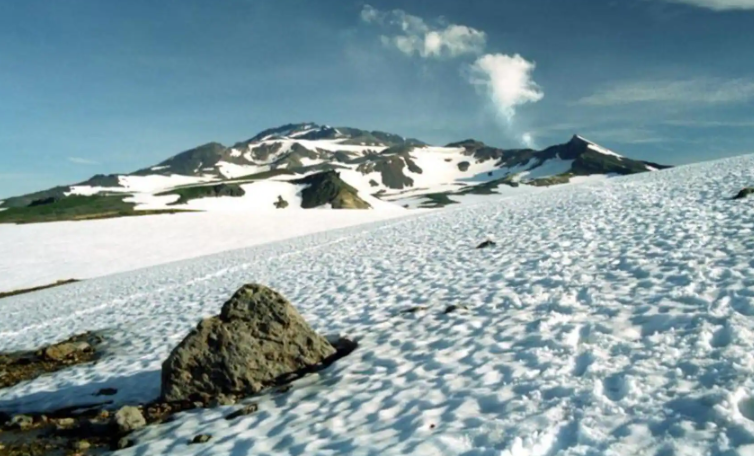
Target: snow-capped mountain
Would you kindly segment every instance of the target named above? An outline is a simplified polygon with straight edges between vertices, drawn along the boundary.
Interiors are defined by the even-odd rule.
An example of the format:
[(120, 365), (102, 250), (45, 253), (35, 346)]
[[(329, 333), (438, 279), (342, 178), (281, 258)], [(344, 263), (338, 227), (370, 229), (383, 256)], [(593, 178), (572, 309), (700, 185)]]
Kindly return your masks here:
[(98, 175), (84, 182), (8, 199), (1, 204), (6, 219), (30, 207), (59, 215), (56, 205), (76, 206), (76, 217), (100, 216), (82, 208), (97, 200), (104, 214), (129, 215), (124, 212), (179, 210), (245, 210), (315, 208), (430, 208), (463, 202), (485, 195), (533, 190), (539, 187), (656, 170), (666, 167), (659, 164), (630, 159), (578, 136), (565, 143), (540, 150), (495, 148), (473, 140), (467, 140), (440, 147), (389, 133), (300, 122), (266, 130), (247, 140), (228, 146), (213, 142), (180, 153), (153, 166), (128, 174)]

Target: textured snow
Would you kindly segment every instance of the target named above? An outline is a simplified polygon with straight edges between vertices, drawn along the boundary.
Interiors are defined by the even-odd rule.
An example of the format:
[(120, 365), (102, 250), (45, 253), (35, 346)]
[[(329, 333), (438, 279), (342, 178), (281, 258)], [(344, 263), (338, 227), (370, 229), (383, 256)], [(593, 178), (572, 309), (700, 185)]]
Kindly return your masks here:
[(242, 165), (223, 161), (219, 161), (216, 166), (221, 174), (226, 178), (231, 179), (249, 175), (270, 170), (269, 166), (247, 165)]
[(588, 148), (599, 153), (606, 155), (611, 155), (622, 159), (623, 156), (614, 152), (595, 143), (587, 139), (580, 136), (576, 136), (580, 139), (588, 143)]
[[(547, 455), (750, 455), (754, 444), (754, 231), (754, 209), (749, 201), (731, 201), (725, 197), (751, 182), (754, 155), (651, 173), (551, 188), (524, 195), (318, 234), (112, 276), (3, 300), (3, 317), (0, 321), (0, 350), (30, 348), (86, 330), (105, 329), (110, 341), (108, 356), (95, 365), (79, 366), (6, 389), (0, 399), (0, 409), (33, 410), (92, 400), (91, 395), (104, 386), (117, 388), (116, 403), (150, 400), (159, 393), (160, 365), (172, 348), (201, 318), (217, 313), (225, 300), (244, 282), (263, 282), (283, 292), (319, 332), (348, 334), (359, 340), (360, 348), (322, 373), (297, 381), (290, 393), (260, 396), (258, 413), (232, 421), (222, 419), (233, 407), (183, 413), (172, 422), (137, 432), (137, 445), (119, 455), (377, 454), (542, 456)], [(29, 244), (1, 243), (9, 272), (28, 251)], [(129, 245), (122, 258), (154, 254), (152, 239), (141, 239), (139, 250)], [(199, 432), (214, 436), (206, 445), (185, 445)], [(499, 246), (479, 251), (473, 246), (490, 235)], [(63, 273), (67, 263), (48, 259), (41, 247), (36, 254)], [(446, 316), (442, 311), (451, 303), (470, 307)], [(405, 315), (399, 311), (419, 304), (429, 310)], [(79, 224), (75, 224), (78, 243), (89, 243)], [(296, 211), (288, 214), (337, 214), (341, 211)], [(53, 231), (37, 232), (35, 243), (52, 237)], [(130, 220), (112, 220), (113, 228)], [(20, 229), (54, 229), (32, 225)], [(203, 234), (196, 246), (212, 235)]]

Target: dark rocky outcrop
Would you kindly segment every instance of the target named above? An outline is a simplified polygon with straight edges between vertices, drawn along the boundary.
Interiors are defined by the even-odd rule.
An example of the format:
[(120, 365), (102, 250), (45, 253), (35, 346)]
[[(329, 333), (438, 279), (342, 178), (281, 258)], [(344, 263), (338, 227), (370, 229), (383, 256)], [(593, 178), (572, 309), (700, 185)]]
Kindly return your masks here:
[(356, 189), (352, 187), (342, 180), (338, 172), (334, 171), (327, 171), (325, 172), (311, 175), (304, 178), (291, 181), (292, 183), (308, 186), (301, 191), (302, 200), (301, 207), (305, 209), (322, 206), (329, 203), (333, 209), (369, 209), (371, 206), (360, 198)]
[(468, 171), (470, 164), (468, 161), (462, 161), (457, 164), (458, 169), (463, 172), (464, 172)]
[(273, 203), (275, 207), (275, 208), (282, 209), (287, 208), (289, 204), (286, 200), (283, 199), (281, 195), (279, 195), (277, 201)]
[(282, 295), (264, 285), (250, 284), (241, 288), (223, 306), (219, 316), (204, 320), (174, 349), (162, 367), (162, 398), (168, 401), (184, 400), (198, 394), (218, 395), (227, 394), (244, 396), (254, 394), (269, 386), (274, 385), (277, 378), (321, 363), (337, 352), (330, 343), (311, 329), (296, 310)]

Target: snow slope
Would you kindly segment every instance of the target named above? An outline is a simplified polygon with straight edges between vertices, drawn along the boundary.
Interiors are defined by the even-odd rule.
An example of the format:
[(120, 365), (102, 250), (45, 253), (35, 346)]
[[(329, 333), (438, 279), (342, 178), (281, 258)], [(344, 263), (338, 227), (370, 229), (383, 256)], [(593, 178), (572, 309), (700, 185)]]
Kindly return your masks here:
[[(222, 419), (233, 407), (183, 413), (173, 422), (139, 431), (137, 445), (117, 454), (226, 455), (384, 455), (388, 454), (545, 456), (554, 455), (742, 455), (754, 452), (754, 220), (752, 202), (725, 199), (753, 179), (754, 155), (721, 161), (540, 191), (536, 193), (294, 239), (89, 281), (3, 300), (0, 324), (0, 350), (30, 348), (85, 330), (107, 330), (110, 355), (94, 366), (80, 366), (3, 391), (0, 409), (28, 410), (92, 399), (90, 395), (105, 386), (118, 388), (117, 402), (148, 400), (159, 393), (160, 365), (174, 345), (203, 317), (217, 313), (223, 302), (242, 284), (258, 280), (283, 292), (319, 332), (351, 334), (360, 341), (359, 349), (324, 372), (297, 382), (288, 394), (258, 397), (260, 411), (232, 422)], [(185, 445), (199, 432), (214, 435), (207, 445)], [(473, 247), (487, 236), (495, 237), (498, 247), (479, 251)], [(446, 315), (442, 312), (449, 304), (466, 305), (470, 309)], [(425, 312), (401, 315), (400, 310), (419, 305), (429, 307)]]
[[(147, 216), (74, 222), (63, 222), (23, 225), (0, 224), (0, 288), (0, 292), (52, 283), (58, 280), (71, 278), (84, 279), (122, 272), (285, 239), (323, 231), (404, 216), (408, 213), (398, 208), (386, 211), (363, 211), (347, 210), (316, 212), (303, 210), (251, 212), (235, 211)], [(177, 195), (136, 199), (150, 209), (149, 198), (163, 200), (150, 206), (157, 207), (177, 199)], [(221, 197), (208, 201), (223, 201)]]

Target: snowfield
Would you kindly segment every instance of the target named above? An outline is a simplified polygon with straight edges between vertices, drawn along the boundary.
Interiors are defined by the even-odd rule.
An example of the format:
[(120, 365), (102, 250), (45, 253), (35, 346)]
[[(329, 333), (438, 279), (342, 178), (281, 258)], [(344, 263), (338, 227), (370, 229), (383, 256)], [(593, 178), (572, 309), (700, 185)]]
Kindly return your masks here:
[[(754, 455), (754, 201), (726, 199), (753, 181), (754, 155), (621, 178), (598, 180), (397, 219), (317, 234), (111, 276), (2, 300), (0, 350), (30, 349), (87, 330), (104, 330), (109, 339), (108, 356), (97, 364), (79, 366), (2, 391), (0, 409), (27, 411), (97, 400), (91, 395), (103, 387), (117, 388), (116, 403), (147, 401), (159, 395), (160, 364), (200, 318), (217, 314), (223, 302), (245, 282), (262, 282), (282, 292), (318, 332), (347, 334), (357, 339), (361, 347), (323, 372), (297, 381), (287, 394), (257, 397), (259, 412), (234, 421), (222, 419), (233, 407), (185, 412), (174, 421), (137, 432), (137, 445), (118, 455), (390, 455), (395, 454), (484, 456), (616, 455)], [(111, 261), (161, 253), (159, 244), (146, 239)], [(25, 246), (12, 244), (1, 256), (5, 271), (13, 269)], [(212, 441), (202, 445), (185, 444), (198, 433), (212, 434)], [(498, 246), (478, 251), (474, 247), (490, 235)], [(443, 314), (450, 304), (469, 306), (467, 310)], [(400, 313), (412, 306), (427, 306), (426, 312)], [(57, 258), (58, 276), (67, 274), (67, 265)], [(133, 222), (124, 219), (112, 221), (113, 227)]]

